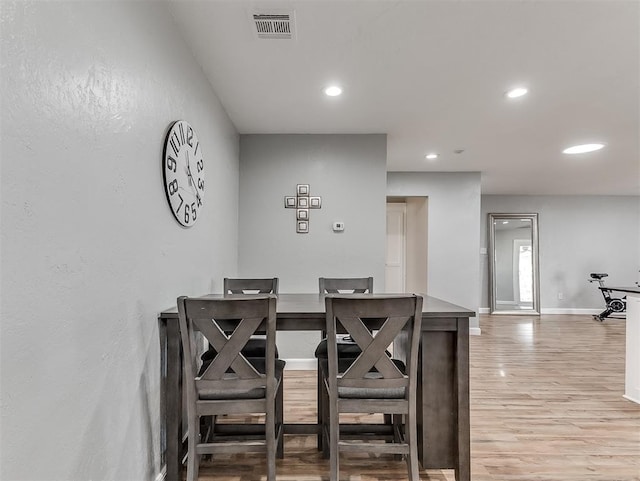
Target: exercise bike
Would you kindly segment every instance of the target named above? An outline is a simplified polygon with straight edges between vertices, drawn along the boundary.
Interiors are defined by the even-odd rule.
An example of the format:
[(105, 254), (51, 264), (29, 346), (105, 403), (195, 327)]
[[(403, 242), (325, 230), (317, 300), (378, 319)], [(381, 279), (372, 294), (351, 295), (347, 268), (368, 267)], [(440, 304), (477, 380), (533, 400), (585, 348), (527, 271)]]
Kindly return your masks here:
[(598, 282), (600, 291), (602, 292), (606, 305), (606, 309), (598, 315), (593, 315), (594, 319), (601, 321), (608, 317), (615, 318), (623, 318), (620, 316), (612, 316), (613, 313), (617, 314), (626, 312), (626, 296), (622, 298), (618, 298), (612, 297), (612, 290), (606, 287), (604, 284), (603, 278), (608, 277), (608, 273), (591, 273), (590, 276), (589, 282)]

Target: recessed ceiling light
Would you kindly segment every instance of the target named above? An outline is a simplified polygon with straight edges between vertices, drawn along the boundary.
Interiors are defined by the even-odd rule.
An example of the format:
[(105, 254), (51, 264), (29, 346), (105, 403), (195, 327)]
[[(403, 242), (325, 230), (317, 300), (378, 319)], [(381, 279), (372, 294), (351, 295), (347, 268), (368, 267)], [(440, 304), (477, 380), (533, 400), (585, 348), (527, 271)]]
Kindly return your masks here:
[(505, 95), (509, 98), (516, 98), (521, 97), (527, 94), (528, 93), (528, 89), (523, 87), (517, 87), (507, 91)]
[(327, 96), (329, 96), (333, 97), (341, 95), (342, 91), (342, 88), (338, 86), (334, 85), (332, 86), (326, 87), (324, 91)]
[(426, 155), (426, 159), (431, 160), (435, 159), (439, 157), (439, 154), (435, 153), (431, 153)]
[(586, 153), (596, 151), (602, 149), (605, 145), (601, 143), (591, 143), (589, 144), (585, 144), (577, 145), (564, 149), (562, 153), (569, 154), (575, 154)]

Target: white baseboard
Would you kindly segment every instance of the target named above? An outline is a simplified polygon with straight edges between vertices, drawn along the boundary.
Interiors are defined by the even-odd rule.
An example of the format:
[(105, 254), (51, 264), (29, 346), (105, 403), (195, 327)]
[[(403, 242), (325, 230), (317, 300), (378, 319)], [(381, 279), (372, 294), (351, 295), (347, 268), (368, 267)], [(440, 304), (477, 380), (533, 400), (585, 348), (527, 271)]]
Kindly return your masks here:
[(600, 313), (604, 309), (595, 309), (573, 308), (541, 308), (541, 314), (556, 314), (579, 315), (596, 315)]
[(313, 358), (303, 358), (285, 359), (286, 363), (285, 370), (317, 370), (317, 361), (315, 357)]
[[(574, 308), (541, 308), (541, 314), (556, 314), (579, 315), (596, 315), (600, 313), (604, 309), (596, 309)], [(478, 314), (490, 314), (490, 308), (486, 307), (482, 307), (478, 309)], [(527, 313), (523, 311), (523, 315)]]

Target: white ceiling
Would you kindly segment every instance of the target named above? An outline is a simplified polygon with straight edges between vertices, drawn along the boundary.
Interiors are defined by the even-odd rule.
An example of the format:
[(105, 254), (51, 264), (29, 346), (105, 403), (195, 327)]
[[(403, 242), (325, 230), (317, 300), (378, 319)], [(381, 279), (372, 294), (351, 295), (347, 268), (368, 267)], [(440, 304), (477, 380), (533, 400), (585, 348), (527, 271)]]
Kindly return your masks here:
[[(482, 175), (482, 192), (489, 194), (589, 194), (640, 195), (640, 33), (640, 1), (530, 0), (394, 0), (316, 0), (282, 1), (211, 0), (205, 1), (171, 0), (171, 9), (181, 30), (239, 133), (386, 133), (388, 137), (388, 171), (479, 171)], [(295, 40), (260, 40), (253, 34), (251, 14), (278, 9), (295, 11)], [(607, 143), (602, 151), (571, 156), (560, 153), (566, 146), (595, 141)], [(524, 98), (508, 101), (503, 93), (514, 85), (527, 85), (530, 93)], [(328, 98), (321, 90), (332, 81), (345, 88), (342, 97)], [(441, 155), (436, 161), (425, 160), (425, 154), (434, 151)]]

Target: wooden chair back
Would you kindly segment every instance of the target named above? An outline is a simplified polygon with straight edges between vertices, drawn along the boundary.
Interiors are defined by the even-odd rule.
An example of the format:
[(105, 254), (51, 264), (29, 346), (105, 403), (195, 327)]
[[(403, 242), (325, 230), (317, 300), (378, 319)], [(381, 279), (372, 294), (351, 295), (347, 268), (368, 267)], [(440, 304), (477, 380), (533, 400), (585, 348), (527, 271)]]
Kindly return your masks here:
[[(276, 480), (276, 458), (282, 439), (281, 415), (276, 408), (277, 393), (281, 391), (283, 366), (276, 371), (276, 296), (272, 294), (257, 296), (218, 298), (178, 298), (179, 325), (183, 350), (188, 428), (187, 481), (197, 481), (200, 455), (239, 452), (265, 453), (267, 464), (267, 481)], [(217, 435), (210, 439), (201, 433), (201, 420), (203, 416), (214, 419), (219, 415), (265, 413), (264, 436), (258, 442), (251, 436), (242, 434), (226, 440)], [(241, 351), (255, 332), (266, 332), (266, 344), (265, 369), (258, 371)], [(197, 348), (203, 341), (197, 334), (202, 334), (213, 348), (211, 363), (206, 366), (202, 365)]]
[(279, 279), (277, 277), (273, 278), (224, 278), (223, 285), (224, 295), (233, 294), (278, 294), (278, 283)]
[[(341, 450), (356, 451), (368, 454), (388, 453), (405, 455), (410, 481), (419, 481), (417, 453), (417, 425), (416, 410), (418, 353), (422, 315), (422, 297), (414, 295), (379, 295), (355, 294), (344, 296), (328, 294), (325, 299), (327, 329), (328, 375), (321, 392), (325, 398), (321, 404), (328, 412), (328, 416), (323, 416), (323, 451), (329, 443), (330, 472), (329, 481), (339, 481), (339, 454)], [(382, 413), (391, 417), (393, 442), (371, 443), (367, 429), (363, 424), (359, 434), (366, 440), (359, 442), (341, 440), (340, 413)], [(353, 361), (338, 357), (337, 331), (344, 329), (362, 351)], [(393, 362), (387, 354), (386, 349), (393, 341), (400, 349), (394, 349), (394, 356), (401, 354), (404, 365)]]
[[(409, 388), (415, 389), (415, 376), (409, 376), (417, 364), (417, 358), (422, 316), (422, 297), (411, 294), (390, 296), (352, 295), (347, 296), (327, 295), (326, 299), (327, 339), (329, 382), (335, 384), (336, 390), (341, 387), (392, 389), (404, 387), (409, 394)], [(340, 373), (338, 363), (337, 333), (345, 330), (362, 351), (344, 372)], [(390, 358), (386, 348), (400, 336), (405, 336), (408, 350), (405, 354), (406, 372), (402, 372)], [(370, 323), (366, 320), (375, 320), (376, 331), (372, 332)], [(371, 376), (370, 372), (377, 372), (377, 376)]]
[(322, 294), (357, 293), (373, 293), (373, 277), (351, 278), (331, 278), (319, 277), (319, 293)]
[[(276, 320), (276, 297), (272, 295), (258, 297), (218, 299), (192, 298), (182, 297), (178, 299), (178, 306), (181, 336), (185, 361), (185, 374), (188, 394), (193, 393), (195, 403), (200, 399), (217, 393), (224, 398), (224, 391), (243, 390), (257, 388), (267, 388), (267, 384), (274, 380)], [(265, 374), (259, 373), (244, 356), (242, 350), (252, 336), (259, 330), (266, 333), (266, 370)], [(197, 340), (196, 332), (201, 333), (215, 350), (216, 355), (206, 369), (198, 376), (200, 358), (197, 354), (196, 346)]]

